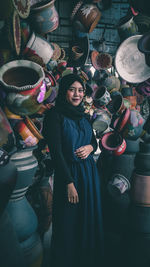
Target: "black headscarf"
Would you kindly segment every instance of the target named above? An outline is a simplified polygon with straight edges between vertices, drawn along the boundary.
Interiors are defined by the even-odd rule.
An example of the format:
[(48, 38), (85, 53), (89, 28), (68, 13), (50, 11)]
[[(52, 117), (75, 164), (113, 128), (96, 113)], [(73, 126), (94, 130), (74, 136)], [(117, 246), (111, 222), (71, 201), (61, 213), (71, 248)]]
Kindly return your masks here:
[(81, 84), (84, 89), (85, 87), (84, 83), (82, 80), (78, 75), (74, 74), (68, 74), (62, 78), (60, 82), (59, 87), (58, 95), (56, 99), (55, 106), (56, 110), (65, 116), (66, 116), (74, 120), (78, 120), (82, 118), (83, 118), (84, 114), (85, 116), (84, 111), (83, 102), (81, 102), (78, 106), (74, 106), (70, 103), (67, 101), (66, 96), (67, 91), (74, 82), (77, 81)]

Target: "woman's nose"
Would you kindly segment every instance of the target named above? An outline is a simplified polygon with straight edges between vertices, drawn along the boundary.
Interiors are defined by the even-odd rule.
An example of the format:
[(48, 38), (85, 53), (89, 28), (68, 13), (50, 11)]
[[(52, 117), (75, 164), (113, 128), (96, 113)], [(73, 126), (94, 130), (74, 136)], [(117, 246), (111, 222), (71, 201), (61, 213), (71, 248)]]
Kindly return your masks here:
[(79, 90), (77, 88), (74, 92), (74, 95), (77, 96), (79, 95)]

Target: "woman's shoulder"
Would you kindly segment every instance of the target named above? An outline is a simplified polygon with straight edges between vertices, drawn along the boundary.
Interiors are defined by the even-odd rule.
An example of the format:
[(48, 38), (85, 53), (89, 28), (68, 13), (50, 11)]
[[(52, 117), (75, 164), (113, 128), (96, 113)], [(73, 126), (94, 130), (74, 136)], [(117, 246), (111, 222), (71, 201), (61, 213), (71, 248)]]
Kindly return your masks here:
[(59, 113), (55, 107), (52, 107), (51, 109), (46, 112), (45, 116), (45, 120), (49, 120), (53, 121), (60, 120), (62, 119), (62, 115)]

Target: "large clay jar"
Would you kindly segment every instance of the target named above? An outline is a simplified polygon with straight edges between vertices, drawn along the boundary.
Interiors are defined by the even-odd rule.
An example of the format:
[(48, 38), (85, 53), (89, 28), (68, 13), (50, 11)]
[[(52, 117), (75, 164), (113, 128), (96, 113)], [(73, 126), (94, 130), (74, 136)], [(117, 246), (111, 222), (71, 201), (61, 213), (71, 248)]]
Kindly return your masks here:
[(17, 182), (14, 190), (10, 198), (10, 200), (7, 206), (7, 211), (10, 217), (12, 223), (17, 235), (18, 239), (23, 250), (24, 255), (26, 259), (28, 267), (35, 266), (40, 267), (42, 260), (42, 254), (43, 254), (41, 241), (39, 236), (37, 232), (38, 223), (36, 214), (27, 200), (25, 195), (29, 186), (32, 184), (33, 178), (38, 164), (37, 159), (33, 156), (32, 151), (33, 153), (33, 146), (20, 151), (18, 151), (11, 156), (11, 161), (15, 164), (17, 168), (18, 174)]
[(53, 31), (58, 27), (59, 23), (59, 16), (57, 11), (54, 5), (55, 0), (49, 0), (43, 3), (41, 2), (39, 3), (34, 4), (36, 5), (31, 6), (30, 18), (30, 22), (35, 32), (36, 32), (43, 35)]

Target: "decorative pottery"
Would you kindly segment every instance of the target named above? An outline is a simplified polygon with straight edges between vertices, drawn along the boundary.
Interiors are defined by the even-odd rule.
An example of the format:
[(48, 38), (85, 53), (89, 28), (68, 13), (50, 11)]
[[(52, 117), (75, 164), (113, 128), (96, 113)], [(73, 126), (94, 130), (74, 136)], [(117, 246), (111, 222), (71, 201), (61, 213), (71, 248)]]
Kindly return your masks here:
[(140, 52), (144, 54), (145, 58), (146, 65), (147, 64), (150, 68), (150, 47), (149, 49), (150, 45), (150, 32), (148, 32), (144, 34), (143, 35), (138, 41), (138, 48)]
[(16, 124), (15, 128), (16, 132), (20, 135), (26, 147), (30, 147), (35, 146), (38, 142), (39, 141), (36, 137), (28, 127), (27, 124), (22, 121), (20, 121), (20, 122)]
[(112, 59), (111, 55), (110, 55), (107, 53), (102, 53), (104, 52), (99, 53), (98, 51), (94, 50), (93, 52), (92, 50), (91, 57), (92, 65), (93, 65), (95, 69), (99, 70), (103, 69), (107, 69), (111, 67), (112, 65)]
[(130, 111), (130, 116), (128, 121), (123, 131), (123, 136), (128, 139), (133, 140), (135, 140), (140, 137), (143, 131), (143, 127), (145, 122), (144, 118), (143, 118), (138, 110), (132, 109)]
[(0, 81), (1, 83), (4, 87), (6, 89), (10, 92), (11, 91), (16, 91), (18, 92), (26, 90), (34, 89), (35, 87), (40, 85), (45, 77), (44, 71), (42, 67), (39, 65), (33, 62), (26, 60), (16, 60), (8, 63), (7, 63), (0, 68)]
[(131, 186), (129, 180), (124, 176), (120, 174), (114, 174), (110, 181), (109, 182), (107, 187), (110, 194), (113, 195), (119, 195), (124, 193), (124, 192), (129, 190)]
[(76, 60), (78, 59), (82, 56), (84, 52), (82, 48), (78, 46), (73, 46), (72, 49), (72, 53), (71, 54), (73, 59)]
[(84, 32), (91, 33), (94, 29), (98, 23), (100, 19), (101, 15), (101, 14), (100, 10), (95, 6), (97, 5), (87, 4), (83, 4), (83, 2), (81, 1), (77, 3), (72, 12), (71, 18), (75, 24), (76, 25), (76, 29), (81, 30), (79, 31)]
[[(1, 175), (0, 180), (0, 204), (1, 202), (0, 209), (0, 218), (5, 209), (13, 190), (14, 190), (16, 184), (17, 178), (17, 170), (15, 165), (10, 161), (8, 161), (5, 165), (1, 166), (0, 167), (0, 171)], [(1, 150), (0, 153), (1, 155)]]
[(30, 19), (31, 24), (35, 32), (36, 32), (43, 35), (53, 31), (56, 30), (59, 24), (59, 16), (57, 11), (54, 5), (55, 0), (49, 0), (44, 3), (40, 2), (35, 4), (36, 5), (31, 6)]
[(60, 46), (58, 44), (51, 42), (51, 47), (52, 45), (54, 52), (53, 50), (53, 54), (51, 60), (58, 60), (59, 59), (60, 60), (61, 55), (62, 51)]
[(93, 96), (93, 103), (95, 107), (99, 108), (108, 104), (109, 103), (111, 98), (110, 99), (110, 95), (105, 86), (100, 86), (95, 92)]
[[(89, 50), (89, 38), (87, 34), (86, 36), (81, 38), (77, 37), (69, 43), (69, 57), (67, 61), (67, 66), (70, 67), (79, 67), (84, 66), (84, 63), (85, 65), (87, 58), (88, 60)], [(80, 54), (81, 56), (77, 58), (73, 58), (72, 55), (72, 47), (74, 47), (75, 46), (79, 46), (83, 53), (83, 55)]]
[(143, 96), (149, 97), (150, 95), (150, 79), (147, 80), (142, 83), (139, 83), (136, 87), (136, 89), (137, 93), (138, 93)]
[(3, 146), (7, 147), (7, 148), (9, 152), (9, 147), (10, 145), (10, 150), (14, 145), (15, 147), (15, 139), (13, 131), (7, 118), (5, 114), (1, 108), (0, 109), (0, 147), (5, 147)]
[(47, 64), (49, 62), (53, 55), (54, 50), (50, 43), (44, 38), (35, 34), (36, 33), (32, 33), (32, 34), (29, 40), (23, 53), (24, 55), (33, 54), (33, 55), (36, 54), (40, 56), (43, 60), (44, 63)]
[(119, 36), (121, 40), (122, 41), (126, 39), (131, 36), (139, 34), (138, 33), (138, 28), (136, 24), (133, 19), (134, 19), (134, 17), (130, 15), (125, 15), (127, 16), (122, 17), (119, 21), (118, 25), (116, 26)]
[(133, 96), (133, 88), (128, 86), (125, 86), (121, 88), (121, 93), (123, 97)]
[(43, 136), (42, 135), (32, 120), (32, 119), (27, 116), (25, 119), (25, 124), (26, 124), (28, 128), (32, 133), (38, 140), (43, 139)]
[(14, 10), (13, 17), (13, 34), (14, 44), (17, 56), (18, 55), (20, 54), (21, 42), (21, 32), (20, 23), (20, 19), (18, 13), (15, 11)]
[(149, 31), (150, 27), (150, 17), (145, 15), (141, 13), (140, 13), (134, 17), (134, 20), (138, 27), (140, 33), (143, 34)]
[(109, 91), (115, 88), (118, 90), (120, 89), (120, 81), (116, 76), (110, 75), (108, 76), (107, 74), (107, 78), (106, 76), (101, 82), (102, 82), (102, 85), (106, 86), (108, 91)]
[(143, 175), (141, 174), (137, 174), (135, 171), (132, 178), (132, 186), (131, 195), (133, 202), (140, 206), (150, 207), (150, 176)]
[(46, 91), (46, 85), (44, 81), (43, 82), (33, 89), (27, 90), (25, 91), (8, 93), (6, 98), (6, 102), (10, 111), (18, 115), (24, 116), (33, 114), (37, 112), (41, 107), (41, 106), (45, 99)]
[(30, 12), (30, 0), (12, 0), (14, 6), (18, 13), (21, 18), (26, 19), (28, 16)]
[(130, 115), (130, 109), (128, 108), (129, 109), (124, 109), (124, 110), (121, 114), (119, 118), (116, 119), (114, 123), (114, 127), (115, 131), (120, 132), (123, 130), (127, 123), (129, 119)]
[(122, 78), (128, 82), (133, 83), (139, 83), (144, 81), (150, 78), (150, 69), (145, 62), (145, 58), (144, 54), (140, 52), (137, 45), (139, 40), (141, 37), (141, 35), (136, 35), (128, 38), (124, 41), (121, 44), (118, 49), (116, 53), (115, 59), (115, 63), (116, 69), (118, 73)]
[(37, 169), (38, 162), (37, 161), (33, 154), (33, 150), (35, 147), (27, 148), (23, 150), (18, 151), (11, 156), (11, 160), (17, 168), (18, 176), (15, 188), (10, 198), (9, 202), (7, 206), (7, 211), (17, 235), (18, 239), (27, 263), (28, 267), (35, 266), (40, 267), (41, 265), (43, 252), (42, 245), (40, 238), (37, 232), (38, 223), (36, 215), (34, 211), (27, 200), (25, 195), (27, 191), (29, 186), (33, 183), (33, 178)]
[(107, 150), (114, 152), (112, 153), (116, 152), (116, 155), (120, 155), (125, 152), (126, 145), (125, 141), (120, 134), (114, 131), (110, 131), (112, 132), (108, 132), (104, 134), (101, 140), (102, 147), (106, 149)]
[(135, 109), (137, 104), (136, 96), (127, 96), (123, 98), (129, 100), (130, 104), (130, 109)]
[(107, 107), (110, 113), (111, 111), (112, 115), (113, 113), (117, 113), (120, 114), (124, 111), (125, 107), (122, 95), (121, 94), (119, 95), (115, 95), (112, 100), (111, 100), (107, 106)]

